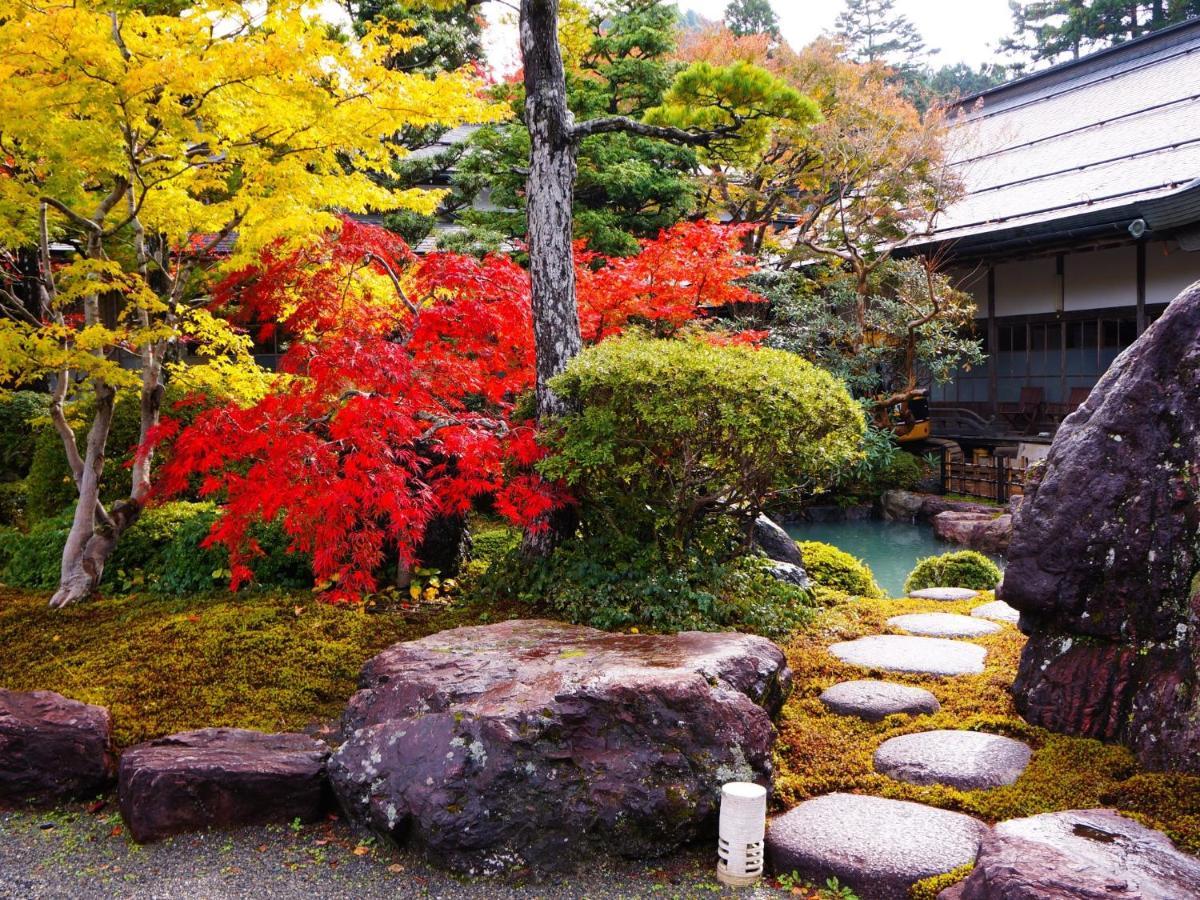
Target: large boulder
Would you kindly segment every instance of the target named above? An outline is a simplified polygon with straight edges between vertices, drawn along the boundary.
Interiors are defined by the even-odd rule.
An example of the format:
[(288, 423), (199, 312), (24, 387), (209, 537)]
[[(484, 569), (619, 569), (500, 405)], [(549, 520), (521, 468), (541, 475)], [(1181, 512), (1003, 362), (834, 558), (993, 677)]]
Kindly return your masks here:
[(999, 597), (1021, 611), (1021, 626), (1029, 635), (1014, 688), (1018, 709), (1031, 722), (1058, 731), (1127, 742), (1147, 767), (1200, 771), (1200, 493), (1200, 284), (1179, 296), (1150, 328), (1115, 361), (1083, 405), (1063, 422), (1041, 471), (1033, 476), (1014, 518), (1014, 531)]
[(1183, 854), (1163, 835), (1107, 809), (1051, 813), (999, 823), (985, 837), (974, 869), (967, 880), (939, 895), (939, 900), (1099, 900), (1120, 897), (1141, 900), (1183, 900), (1200, 898), (1200, 860)]
[(898, 490), (891, 490), (883, 493), (880, 504), (884, 520), (910, 522), (932, 522), (937, 515), (948, 511), (971, 514), (995, 516), (999, 510), (995, 507), (981, 503), (951, 499), (941, 495)]
[(755, 544), (767, 558), (803, 568), (803, 559), (796, 542), (780, 525), (764, 514), (759, 514), (753, 525), (753, 539)]
[(104, 790), (116, 775), (116, 757), (113, 750), (111, 718), (107, 709), (73, 700), (51, 691), (17, 692), (0, 688), (0, 805), (53, 805), (65, 800), (89, 798)]
[(345, 742), (330, 760), (330, 781), (350, 817), (397, 841), (412, 840), (442, 864), (466, 873), (489, 874), (512, 868), (562, 869), (594, 851), (646, 858), (668, 853), (712, 825), (722, 783), (737, 780), (771, 783), (772, 720), (790, 688), (791, 673), (779, 648), (763, 638), (738, 634), (616, 635), (540, 619), (456, 629), (391, 647), (368, 662), (344, 718)]
[(1012, 533), (1012, 516), (1007, 513), (997, 515), (993, 512), (985, 513), (948, 510), (934, 516), (932, 521), (935, 534), (940, 539), (959, 544), (980, 552), (996, 555), (1003, 555), (1007, 552)]
[(232, 728), (210, 728), (167, 736), (131, 747), (121, 755), (118, 790), (120, 809), (134, 839), (143, 842), (158, 840), (170, 835), (205, 828), (318, 820), (325, 811), (328, 795), (324, 772), (330, 749), (324, 742), (296, 733), (272, 734)]

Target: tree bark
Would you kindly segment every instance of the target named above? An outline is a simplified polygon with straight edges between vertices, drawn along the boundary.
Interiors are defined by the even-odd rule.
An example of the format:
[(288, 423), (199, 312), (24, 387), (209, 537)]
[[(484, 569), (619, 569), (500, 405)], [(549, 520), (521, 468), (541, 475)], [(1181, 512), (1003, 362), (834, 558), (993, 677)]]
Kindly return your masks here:
[(565, 404), (549, 388), (549, 380), (563, 371), (570, 360), (580, 352), (582, 345), (577, 307), (573, 253), (572, 199), (576, 173), (572, 115), (567, 106), (566, 81), (557, 32), (558, 0), (520, 0), (520, 38), (526, 94), (525, 114), (531, 142), (530, 170), (527, 182), (527, 220), (537, 372), (536, 391), (539, 420), (566, 412)]

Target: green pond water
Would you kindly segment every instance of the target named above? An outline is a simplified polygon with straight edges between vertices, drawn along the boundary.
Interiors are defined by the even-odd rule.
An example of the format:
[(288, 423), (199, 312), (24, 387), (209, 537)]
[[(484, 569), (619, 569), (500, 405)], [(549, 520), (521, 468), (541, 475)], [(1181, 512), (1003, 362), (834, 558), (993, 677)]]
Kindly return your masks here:
[(877, 520), (821, 523), (796, 523), (787, 527), (788, 533), (798, 541), (810, 540), (831, 544), (864, 561), (874, 573), (877, 582), (890, 596), (903, 596), (903, 587), (905, 580), (919, 559), (963, 548), (958, 545), (943, 541), (936, 537), (931, 526), (925, 525)]

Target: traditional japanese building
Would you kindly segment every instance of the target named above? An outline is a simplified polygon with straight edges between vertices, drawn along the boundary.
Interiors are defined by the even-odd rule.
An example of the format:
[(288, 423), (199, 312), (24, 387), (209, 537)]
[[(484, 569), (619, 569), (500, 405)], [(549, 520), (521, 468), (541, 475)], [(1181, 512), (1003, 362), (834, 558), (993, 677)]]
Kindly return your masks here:
[(935, 234), (904, 251), (938, 255), (976, 300), (978, 331), (987, 352), (987, 363), (934, 390), (932, 398), (942, 421), (941, 434), (957, 434), (978, 414), (994, 432), (1046, 432), (1081, 400), (1123, 348), (1127, 347), (1184, 287), (1200, 278), (1200, 20), (1193, 20), (1040, 72), (963, 99), (952, 112), (952, 163), (965, 184), (966, 194), (937, 219)]

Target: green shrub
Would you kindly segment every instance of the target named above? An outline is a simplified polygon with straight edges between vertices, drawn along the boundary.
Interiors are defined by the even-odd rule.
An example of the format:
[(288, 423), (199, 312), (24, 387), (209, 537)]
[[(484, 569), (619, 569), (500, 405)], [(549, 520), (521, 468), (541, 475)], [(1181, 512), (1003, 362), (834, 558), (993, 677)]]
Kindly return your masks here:
[(27, 484), (25, 480), (6, 482), (0, 482), (0, 525), (9, 526), (24, 527), (27, 520), (26, 510), (28, 501), (27, 490)]
[(743, 557), (728, 563), (692, 558), (686, 566), (669, 566), (656, 552), (655, 546), (638, 546), (627, 538), (611, 535), (562, 543), (545, 559), (530, 561), (517, 548), (488, 568), (477, 591), (482, 599), (491, 603), (515, 601), (561, 619), (608, 630), (630, 629), (664, 632), (734, 628), (780, 638), (803, 626), (811, 618), (813, 605), (810, 593), (777, 580), (768, 573), (769, 562), (760, 557)]
[(883, 598), (885, 594), (875, 581), (873, 574), (864, 562), (832, 545), (814, 541), (798, 542), (805, 569), (812, 580), (821, 587), (846, 593), (850, 595), (876, 599)]
[(931, 587), (955, 587), (979, 590), (990, 590), (996, 587), (1002, 575), (1000, 568), (984, 555), (976, 551), (964, 550), (921, 559), (905, 581), (905, 592), (909, 593)]
[[(122, 536), (104, 571), (103, 589), (119, 592), (143, 591), (164, 595), (184, 595), (211, 591), (227, 584), (229, 576), (227, 553), (221, 548), (204, 549), (200, 546), (216, 516), (216, 506), (210, 503), (193, 503), (178, 501), (147, 510)], [(10, 586), (43, 589), (54, 588), (59, 582), (62, 550), (71, 524), (70, 512), (36, 523), (27, 534), (13, 530), (0, 532), (0, 581)], [(312, 585), (308, 558), (285, 552), (289, 541), (277, 525), (260, 529), (255, 535), (264, 553), (253, 561), (256, 584), (267, 587), (300, 588)]]
[(731, 528), (743, 529), (770, 498), (799, 485), (826, 481), (836, 469), (854, 459), (864, 427), (861, 409), (833, 377), (790, 353), (737, 346), (715, 346), (703, 340), (656, 340), (634, 333), (585, 349), (552, 384), (554, 390), (578, 411), (561, 417), (547, 433), (552, 454), (540, 465), (545, 475), (566, 481), (581, 502), (580, 513), (585, 534), (613, 531), (655, 551), (669, 565), (681, 565), (696, 544), (711, 552), (724, 541), (727, 558), (737, 553), (737, 542), (729, 542)]
[(47, 415), (49, 407), (48, 397), (44, 394), (32, 391), (17, 391), (0, 399), (0, 481), (15, 481), (25, 478), (29, 472), (37, 431), (33, 421)]

